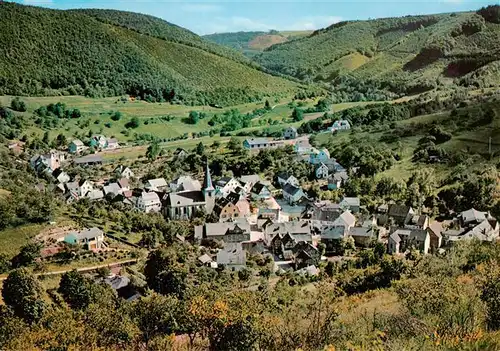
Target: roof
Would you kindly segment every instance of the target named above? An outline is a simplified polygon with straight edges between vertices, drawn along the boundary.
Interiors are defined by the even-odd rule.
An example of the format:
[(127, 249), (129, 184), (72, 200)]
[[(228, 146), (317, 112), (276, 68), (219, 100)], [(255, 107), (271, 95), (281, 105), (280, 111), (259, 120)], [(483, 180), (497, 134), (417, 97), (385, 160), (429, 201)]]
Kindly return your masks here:
[(96, 238), (96, 237), (104, 235), (104, 232), (98, 228), (94, 227), (90, 229), (86, 229), (78, 232), (72, 232), (68, 234), (70, 235), (74, 235), (78, 240), (82, 240), (86, 239), (88, 240)]
[(357, 197), (344, 197), (342, 201), (342, 202), (347, 204), (348, 205), (352, 207), (359, 207), (360, 205), (360, 199)]
[(148, 185), (153, 188), (167, 187), (168, 185), (164, 178), (158, 178), (156, 179), (152, 179), (147, 181)]
[(441, 237), (442, 235), (443, 229), (442, 222), (435, 221), (429, 225), (429, 229), (438, 237)]
[(124, 188), (129, 187), (130, 183), (129, 185), (129, 180), (126, 178), (122, 178), (118, 180), (118, 185), (122, 188)]
[(463, 212), (459, 215), (462, 219), (464, 223), (477, 222), (477, 223), (481, 222), (485, 220), (487, 216), (487, 213), (478, 211), (473, 208)]
[(304, 220), (300, 221), (282, 222), (269, 224), (265, 229), (265, 233), (271, 235), (280, 234), (284, 234), (288, 233), (292, 235), (301, 234), (310, 234), (311, 228), (309, 222)]
[(108, 142), (108, 144), (118, 144), (118, 140), (115, 138), (111, 138), (107, 140)]
[(388, 215), (391, 217), (405, 217), (411, 212), (413, 212), (412, 208), (408, 206), (395, 204), (391, 204), (389, 207), (388, 211)]
[(265, 144), (267, 144), (271, 142), (271, 140), (267, 138), (253, 138), (249, 139), (246, 139), (245, 142), (246, 142), (250, 145)]
[(297, 128), (296, 128), (292, 126), (289, 127), (284, 130), (290, 131), (297, 132)]
[(295, 186), (289, 183), (286, 183), (283, 188), (283, 192), (284, 192), (292, 196), (293, 196), (300, 192), (301, 190), (301, 188)]
[(157, 193), (155, 192), (142, 192), (141, 195), (142, 200), (145, 201), (151, 201), (160, 202), (160, 199)]
[(121, 189), (118, 183), (112, 183), (103, 187), (104, 191), (104, 192), (106, 195), (110, 193), (116, 194), (120, 193)]
[(345, 181), (349, 179), (349, 177), (346, 171), (340, 171), (342, 172), (337, 172), (333, 174), (330, 178), (331, 179), (335, 181)]
[(278, 178), (280, 179), (287, 180), (293, 176), (294, 175), (292, 175), (287, 172), (279, 172), (277, 175)]
[(196, 203), (205, 203), (205, 199), (204, 195), (202, 191), (187, 191), (183, 192), (176, 192), (167, 194), (167, 204), (172, 207), (185, 206), (192, 205)]
[(400, 243), (401, 242), (401, 238), (398, 233), (397, 231), (393, 233), (392, 233), (389, 238), (393, 241), (397, 243)]
[(175, 184), (177, 187), (179, 191), (198, 191), (202, 189), (202, 187), (201, 183), (197, 180), (193, 179), (192, 177), (188, 175), (189, 176), (181, 176), (171, 182), (171, 184)]
[(210, 190), (214, 190), (214, 189), (210, 172), (208, 160), (207, 158), (205, 170), (205, 174), (203, 186), (203, 189)]
[(98, 200), (104, 198), (104, 194), (102, 190), (96, 189), (89, 191), (86, 195), (86, 197), (92, 200)]
[(254, 184), (261, 181), (260, 176), (257, 174), (254, 174), (250, 175), (242, 175), (240, 178), (241, 182), (245, 184), (249, 183)]
[(232, 180), (232, 178), (230, 177), (223, 177), (221, 178), (216, 181), (216, 185), (223, 187), (224, 186)]
[(84, 144), (81, 140), (77, 139), (74, 140), (70, 143), (72, 143), (77, 146), (84, 146)]
[(74, 161), (75, 164), (98, 163), (102, 163), (103, 161), (102, 157), (99, 155), (89, 155), (84, 157), (76, 158)]
[(117, 275), (113, 275), (113, 276), (108, 277), (103, 280), (106, 284), (110, 285), (112, 289), (117, 290), (118, 290), (125, 287), (129, 285), (130, 281), (129, 277)]
[(355, 237), (370, 237), (374, 235), (372, 228), (368, 227), (351, 227), (349, 230), (349, 235)]
[(255, 194), (259, 194), (263, 191), (262, 190), (267, 188), (266, 185), (263, 184), (259, 182), (252, 187), (251, 192)]
[(414, 225), (421, 227), (423, 227), (428, 217), (425, 215), (414, 215), (411, 220), (411, 223)]
[(237, 222), (232, 222), (206, 223), (204, 227), (204, 232), (207, 237), (214, 236), (220, 236), (224, 235), (229, 231), (242, 231), (245, 233), (250, 233), (250, 224), (246, 221), (239, 221)]
[(199, 257), (198, 258), (198, 259), (201, 263), (206, 264), (212, 262), (212, 258), (207, 254), (205, 254)]
[(246, 253), (242, 248), (242, 244), (226, 244), (224, 248), (217, 253), (217, 263), (227, 265), (246, 265)]
[(354, 215), (349, 211), (345, 211), (334, 221), (335, 225), (341, 226), (342, 225), (348, 228), (352, 227), (355, 225), (356, 219)]
[(416, 230), (412, 230), (409, 239), (412, 240), (425, 241), (427, 237), (429, 234), (426, 230), (422, 230), (418, 229)]
[(344, 237), (345, 232), (345, 228), (341, 226), (329, 226), (329, 227), (322, 231), (321, 234), (321, 238), (324, 239), (340, 239)]

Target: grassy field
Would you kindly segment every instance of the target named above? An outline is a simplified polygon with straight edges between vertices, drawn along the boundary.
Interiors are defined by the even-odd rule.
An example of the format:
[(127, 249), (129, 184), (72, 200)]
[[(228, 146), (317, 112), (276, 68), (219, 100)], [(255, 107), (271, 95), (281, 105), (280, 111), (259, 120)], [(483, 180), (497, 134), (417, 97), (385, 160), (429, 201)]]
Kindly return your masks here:
[(26, 225), (15, 228), (8, 228), (0, 232), (0, 254), (4, 254), (8, 256), (8, 257), (12, 257), (19, 253), (19, 249), (26, 244), (33, 238), (43, 230), (49, 226), (47, 225), (37, 225), (29, 224), (31, 225)]

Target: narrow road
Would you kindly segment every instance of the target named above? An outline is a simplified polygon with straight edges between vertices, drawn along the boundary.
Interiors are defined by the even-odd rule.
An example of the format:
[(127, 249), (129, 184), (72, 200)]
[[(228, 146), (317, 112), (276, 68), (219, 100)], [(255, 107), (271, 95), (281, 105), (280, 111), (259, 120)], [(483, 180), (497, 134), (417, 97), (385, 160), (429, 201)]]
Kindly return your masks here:
[[(132, 263), (137, 263), (139, 259), (132, 259), (130, 260), (122, 261), (113, 263), (94, 266), (88, 267), (77, 268), (76, 270), (79, 272), (86, 272), (96, 270), (102, 268), (113, 268), (118, 266), (125, 265)], [(73, 270), (74, 269), (66, 269), (68, 270), (55, 271), (44, 273), (40, 273), (34, 275), (36, 276), (43, 276), (60, 275), (64, 274)], [(4, 281), (7, 277), (8, 276), (1, 276), (0, 281)]]

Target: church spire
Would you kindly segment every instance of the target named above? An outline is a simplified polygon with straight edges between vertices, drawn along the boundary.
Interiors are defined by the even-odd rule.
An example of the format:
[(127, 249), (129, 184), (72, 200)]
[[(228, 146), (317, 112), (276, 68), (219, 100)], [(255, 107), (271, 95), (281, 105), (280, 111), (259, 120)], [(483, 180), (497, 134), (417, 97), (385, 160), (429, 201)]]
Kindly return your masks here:
[(205, 177), (204, 181), (203, 188), (205, 192), (209, 191), (213, 191), (216, 189), (214, 189), (212, 181), (209, 167), (208, 158), (207, 158), (206, 162)]

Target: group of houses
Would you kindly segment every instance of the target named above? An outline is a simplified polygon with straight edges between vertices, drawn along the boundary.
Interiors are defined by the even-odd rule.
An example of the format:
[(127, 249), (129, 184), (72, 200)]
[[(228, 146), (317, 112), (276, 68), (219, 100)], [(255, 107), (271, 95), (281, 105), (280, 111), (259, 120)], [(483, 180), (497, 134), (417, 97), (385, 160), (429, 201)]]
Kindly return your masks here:
[(111, 150), (118, 149), (120, 146), (116, 138), (108, 138), (103, 135), (93, 135), (90, 139), (88, 146), (84, 144), (81, 140), (75, 139), (69, 144), (68, 149), (69, 153), (73, 154), (77, 154), (77, 155), (82, 153), (90, 148), (94, 149), (95, 151), (104, 150)]

